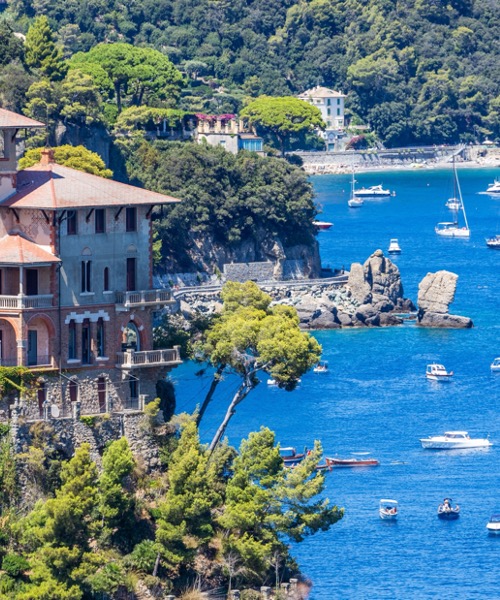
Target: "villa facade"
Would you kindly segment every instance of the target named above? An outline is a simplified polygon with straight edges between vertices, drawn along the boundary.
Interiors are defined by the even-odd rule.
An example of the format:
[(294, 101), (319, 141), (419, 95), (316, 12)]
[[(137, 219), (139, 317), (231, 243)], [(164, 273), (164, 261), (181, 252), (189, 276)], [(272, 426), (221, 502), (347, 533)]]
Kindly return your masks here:
[(333, 150), (337, 149), (339, 145), (339, 141), (345, 137), (345, 120), (344, 107), (346, 95), (322, 86), (318, 86), (304, 92), (297, 97), (304, 101), (306, 101), (318, 108), (321, 112), (322, 118), (326, 125), (325, 131), (318, 133), (324, 138), (326, 146), (326, 150)]
[(236, 116), (232, 114), (214, 115), (197, 114), (197, 124), (195, 136), (198, 143), (206, 143), (213, 146), (221, 146), (231, 153), (236, 154), (241, 150), (245, 150), (264, 154), (263, 147), (263, 139), (255, 134), (242, 120), (238, 120)]
[[(179, 202), (174, 198), (55, 164), (51, 150), (43, 150), (40, 163), (22, 171), (17, 171), (16, 152), (16, 135), (20, 129), (44, 127), (43, 124), (0, 108), (0, 362), (2, 366), (25, 366), (40, 372), (36, 398), (27, 403), (27, 417), (42, 417), (49, 410), (53, 417), (70, 414), (74, 403), (79, 401), (83, 413), (92, 414), (140, 408), (145, 400), (156, 397), (156, 381), (181, 362), (178, 349), (152, 350), (152, 313), (170, 304), (172, 300), (169, 290), (155, 290), (152, 286), (152, 214), (154, 206)], [(8, 418), (10, 409), (8, 400), (2, 399), (0, 417)]]

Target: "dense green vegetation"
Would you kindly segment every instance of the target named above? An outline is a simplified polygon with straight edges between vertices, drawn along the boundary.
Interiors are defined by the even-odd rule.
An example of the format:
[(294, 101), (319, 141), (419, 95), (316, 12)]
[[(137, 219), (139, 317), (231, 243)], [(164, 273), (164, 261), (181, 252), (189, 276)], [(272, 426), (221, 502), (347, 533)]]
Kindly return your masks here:
[(194, 242), (209, 239), (219, 246), (236, 247), (243, 241), (254, 240), (260, 245), (265, 237), (274, 240), (277, 236), (285, 246), (303, 243), (310, 245), (316, 232), (312, 222), (317, 211), (313, 199), (312, 186), (302, 170), (282, 160), (270, 157), (262, 158), (253, 153), (242, 152), (235, 156), (221, 148), (180, 142), (172, 143), (159, 141), (152, 143), (128, 141), (120, 144), (127, 163), (127, 171), (131, 181), (147, 188), (181, 198), (182, 202), (159, 213), (156, 224), (158, 236), (162, 240), (163, 266), (168, 272), (196, 270), (192, 260), (196, 250)]
[[(34, 76), (61, 80), (68, 69), (92, 77), (82, 83), (87, 99), (81, 103), (85, 112), (97, 108), (101, 119), (112, 125), (121, 106), (147, 104), (151, 106), (208, 112), (236, 112), (250, 99), (263, 94), (288, 97), (320, 83), (348, 93), (347, 105), (354, 122), (368, 122), (386, 144), (438, 143), (500, 137), (500, 16), (497, 0), (233, 0), (164, 0), (123, 3), (116, 2), (51, 3), (38, 0), (10, 0), (0, 27), (0, 96), (4, 105), (22, 108)], [(29, 34), (25, 48), (9, 34), (8, 27)], [(123, 73), (114, 72), (113, 61), (119, 55), (123, 60)], [(180, 79), (172, 64), (185, 74), (185, 81)], [(75, 76), (65, 84), (75, 89)], [(37, 32), (28, 32), (34, 22)]]
[[(157, 598), (170, 591), (178, 592), (193, 586), (203, 589), (224, 588), (235, 583), (249, 586), (275, 582), (275, 571), (283, 578), (298, 572), (286, 541), (299, 541), (306, 536), (328, 528), (342, 517), (343, 511), (320, 498), (325, 477), (314, 469), (322, 454), (318, 444), (300, 466), (292, 470), (284, 468), (272, 432), (264, 428), (242, 442), (239, 453), (223, 444), (211, 457), (199, 441), (195, 423), (188, 419), (177, 434), (172, 426), (168, 435), (157, 435), (168, 442), (168, 465), (153, 474), (144, 473), (124, 438), (110, 443), (102, 456), (102, 469), (98, 469), (91, 457), (89, 444), (83, 444), (69, 461), (56, 461), (60, 468), (55, 478), (47, 466), (47, 447), (53, 432), (47, 423), (33, 432), (34, 444), (22, 455), (14, 457), (5, 431), (0, 439), (0, 469), (1, 489), (0, 600), (86, 600), (124, 597), (126, 591), (148, 591)], [(24, 500), (21, 496), (16, 477), (16, 464), (18, 473), (24, 473)], [(40, 498), (34, 505), (30, 503), (33, 493)]]

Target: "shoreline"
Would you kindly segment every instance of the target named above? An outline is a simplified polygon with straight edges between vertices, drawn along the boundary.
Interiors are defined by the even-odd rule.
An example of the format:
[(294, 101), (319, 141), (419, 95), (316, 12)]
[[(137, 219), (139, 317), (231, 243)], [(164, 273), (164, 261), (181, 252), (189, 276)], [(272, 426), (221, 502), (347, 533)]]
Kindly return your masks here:
[[(410, 164), (357, 166), (353, 169), (357, 173), (412, 171), (429, 171), (451, 167), (451, 160), (446, 161), (441, 161), (428, 164), (414, 163)], [(325, 165), (326, 168), (322, 170), (311, 170), (306, 168), (307, 166), (303, 165), (304, 170), (308, 176), (335, 175), (340, 175), (351, 174), (353, 170), (352, 166), (342, 165)], [(500, 176), (500, 161), (482, 162), (475, 161), (455, 162), (456, 169), (499, 169)]]

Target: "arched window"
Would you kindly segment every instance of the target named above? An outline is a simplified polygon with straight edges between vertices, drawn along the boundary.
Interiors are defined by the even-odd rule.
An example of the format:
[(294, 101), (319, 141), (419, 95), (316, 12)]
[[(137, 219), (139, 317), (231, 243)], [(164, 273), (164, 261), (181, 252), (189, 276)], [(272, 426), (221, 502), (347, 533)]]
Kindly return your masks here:
[(106, 291), (110, 291), (109, 274), (109, 268), (107, 267), (104, 268), (104, 274), (103, 289), (106, 293)]
[(122, 345), (126, 348), (123, 349), (131, 349), (136, 351), (140, 351), (140, 339), (139, 332), (135, 324), (131, 320), (123, 331)]
[(76, 344), (76, 324), (74, 320), (71, 320), (69, 324), (68, 331), (68, 359), (77, 359), (76, 351), (77, 353)]
[(98, 357), (106, 357), (105, 350), (105, 329), (104, 322), (103, 318), (99, 318), (97, 322), (97, 326), (96, 330), (97, 336), (97, 353)]

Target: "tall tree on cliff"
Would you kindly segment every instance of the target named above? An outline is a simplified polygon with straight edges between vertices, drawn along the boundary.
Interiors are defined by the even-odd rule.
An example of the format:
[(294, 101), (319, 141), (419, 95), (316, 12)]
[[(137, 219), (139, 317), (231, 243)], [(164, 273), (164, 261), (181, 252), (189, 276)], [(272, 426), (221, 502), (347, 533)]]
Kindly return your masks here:
[(225, 432), (227, 426), (237, 407), (260, 382), (257, 376), (258, 372), (264, 372), (276, 380), (277, 385), (291, 392), (296, 386), (298, 379), (320, 359), (321, 347), (315, 339), (308, 334), (300, 330), (298, 317), (295, 309), (287, 306), (271, 306), (271, 297), (261, 291), (255, 283), (249, 281), (243, 284), (229, 281), (222, 290), (223, 309), (221, 315), (208, 330), (202, 349), (206, 358), (216, 368), (214, 383), (199, 411), (202, 416), (215, 391), (216, 385), (225, 371), (237, 374), (241, 379), (240, 384), (230, 403), (223, 420), (214, 436), (210, 445), (211, 453), (215, 449)]
[(299, 134), (319, 128), (323, 129), (325, 127), (320, 110), (307, 102), (293, 97), (276, 97), (262, 96), (246, 106), (240, 113), (240, 117), (247, 120), (251, 124), (273, 134), (278, 140), (282, 156), (284, 156), (289, 139), (292, 134)]
[(61, 48), (56, 45), (54, 35), (49, 25), (47, 17), (43, 16), (37, 18), (29, 29), (26, 37), (25, 46), (25, 61), (27, 66), (34, 70), (38, 70), (43, 75), (52, 80), (58, 80), (63, 78), (66, 71), (66, 67), (63, 57)]

